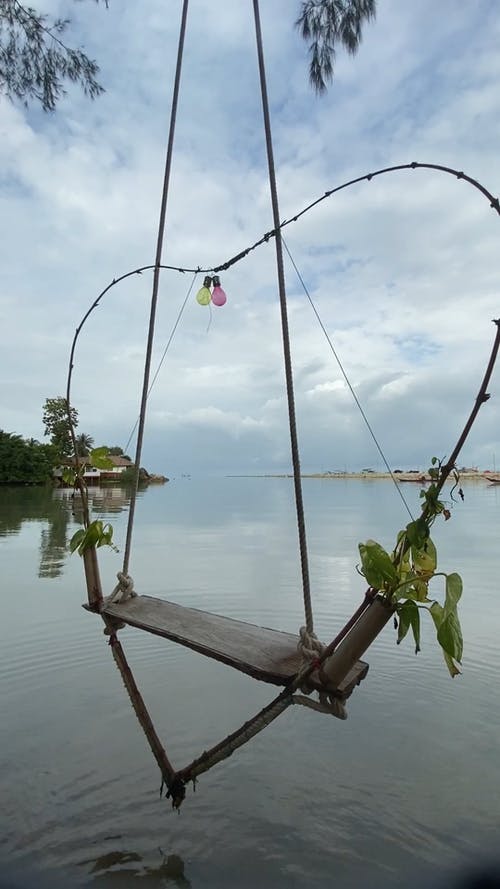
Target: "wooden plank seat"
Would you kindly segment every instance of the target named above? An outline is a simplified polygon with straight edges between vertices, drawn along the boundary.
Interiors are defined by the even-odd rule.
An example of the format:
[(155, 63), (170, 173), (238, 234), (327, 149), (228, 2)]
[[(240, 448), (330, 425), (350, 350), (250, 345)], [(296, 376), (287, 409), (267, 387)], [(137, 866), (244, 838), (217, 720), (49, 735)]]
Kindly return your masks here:
[[(294, 678), (300, 667), (300, 656), (297, 649), (298, 639), (296, 635), (258, 626), (145, 595), (138, 595), (121, 604), (104, 603), (103, 614), (129, 625), (166, 638), (226, 664), (259, 680), (277, 685), (285, 685)], [(359, 660), (339, 686), (338, 691), (342, 697), (348, 697), (367, 673), (369, 665)]]

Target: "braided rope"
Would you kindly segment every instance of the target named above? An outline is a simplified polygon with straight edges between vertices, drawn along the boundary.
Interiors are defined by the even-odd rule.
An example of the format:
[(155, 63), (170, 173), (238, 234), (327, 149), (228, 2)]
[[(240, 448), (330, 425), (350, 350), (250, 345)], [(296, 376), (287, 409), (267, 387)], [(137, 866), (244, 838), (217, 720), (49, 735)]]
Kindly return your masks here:
[(275, 238), (276, 256), (284, 358), (289, 421), (289, 426), (292, 460), (302, 579), (304, 606), (307, 631), (313, 632), (313, 621), (306, 535), (301, 479), (300, 461), (296, 421), (293, 377), (288, 320), (282, 243), (278, 197), (274, 161), (270, 118), (260, 17), (258, 0), (253, 0), (258, 59), (267, 155)]
[(139, 478), (139, 473), (146, 416), (151, 364), (155, 327), (162, 254), (165, 230), (167, 203), (168, 199), (178, 101), (188, 7), (189, 0), (184, 0), (182, 11), (170, 121), (158, 230), (148, 333), (143, 379), (143, 384), (136, 447), (134, 481), (131, 494), (123, 562), (123, 572), (127, 574), (129, 564), (134, 520)]

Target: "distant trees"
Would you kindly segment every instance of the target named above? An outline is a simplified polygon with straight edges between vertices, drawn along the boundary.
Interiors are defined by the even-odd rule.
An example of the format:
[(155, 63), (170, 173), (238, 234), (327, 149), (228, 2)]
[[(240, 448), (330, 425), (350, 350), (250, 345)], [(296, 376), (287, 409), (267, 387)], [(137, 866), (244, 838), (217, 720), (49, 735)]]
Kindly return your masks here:
[(33, 438), (26, 440), (19, 435), (0, 430), (0, 483), (7, 484), (23, 483), (36, 484), (42, 483), (51, 477), (56, 453), (54, 446), (50, 444), (42, 444)]
[(108, 447), (108, 452), (110, 456), (122, 456), (129, 460), (131, 460), (131, 458), (126, 454), (124, 452), (122, 448), (118, 446), (110, 446), (112, 447)]
[(75, 437), (76, 443), (76, 448), (78, 457), (84, 457), (89, 456), (94, 444), (94, 440), (91, 436), (84, 433), (80, 433)]

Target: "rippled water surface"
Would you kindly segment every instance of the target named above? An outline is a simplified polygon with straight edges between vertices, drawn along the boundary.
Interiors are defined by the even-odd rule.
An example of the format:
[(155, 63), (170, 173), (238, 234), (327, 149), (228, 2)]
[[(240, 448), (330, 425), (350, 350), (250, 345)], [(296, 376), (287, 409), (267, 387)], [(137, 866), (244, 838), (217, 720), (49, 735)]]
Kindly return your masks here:
[[(416, 658), (409, 642), (397, 648), (393, 631), (388, 627), (369, 652), (370, 674), (349, 702), (347, 723), (300, 708), (291, 708), (256, 739), (201, 779), (177, 816), (159, 796), (160, 777), (108, 650), (100, 620), (80, 609), (85, 593), (81, 560), (66, 555), (66, 540), (78, 526), (64, 493), (31, 489), (0, 489), (1, 624), (0, 675), (0, 856), (3, 866), (23, 874), (45, 875), (50, 885), (131, 886), (229, 887), (418, 886), (495, 851), (500, 819), (500, 614), (499, 565), (500, 490), (479, 482), (465, 484), (466, 501), (454, 508), (452, 521), (435, 527), (442, 570), (459, 570), (466, 586), (461, 611), (465, 642), (464, 675), (451, 681), (435, 644), (430, 621), (423, 624), (423, 652)], [(291, 482), (286, 479), (180, 479), (142, 493), (138, 504), (131, 571), (138, 591), (294, 632), (303, 620)], [(273, 697), (274, 689), (180, 647), (130, 628), (120, 633), (125, 650), (170, 758), (180, 767), (240, 724)], [(372, 536), (389, 546), (405, 520), (398, 497), (387, 481), (304, 480), (316, 631), (327, 642), (359, 603), (364, 590), (355, 568), (358, 541)], [(126, 492), (115, 488), (95, 497), (94, 511), (114, 524), (117, 543), (122, 546), (128, 505)], [(111, 592), (120, 557), (106, 551), (101, 558), (102, 585)], [(407, 485), (405, 492), (416, 510), (419, 486)]]

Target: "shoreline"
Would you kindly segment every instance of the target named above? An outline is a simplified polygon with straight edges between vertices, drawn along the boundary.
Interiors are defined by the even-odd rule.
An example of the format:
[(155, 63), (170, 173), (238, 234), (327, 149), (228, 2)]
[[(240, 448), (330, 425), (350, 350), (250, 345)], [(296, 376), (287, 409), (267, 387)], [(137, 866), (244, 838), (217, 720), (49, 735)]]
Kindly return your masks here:
[[(430, 474), (423, 472), (397, 472), (392, 475), (388, 472), (377, 471), (367, 472), (358, 472), (301, 473), (301, 478), (306, 479), (347, 480), (379, 480), (384, 479), (391, 480), (395, 479), (399, 482), (413, 484), (427, 484), (431, 482)], [(459, 473), (459, 484), (463, 481), (481, 481), (500, 484), (500, 473), (486, 471), (466, 471)], [(260, 473), (258, 474), (236, 474), (226, 475), (226, 478), (276, 478), (293, 479), (293, 473)]]

